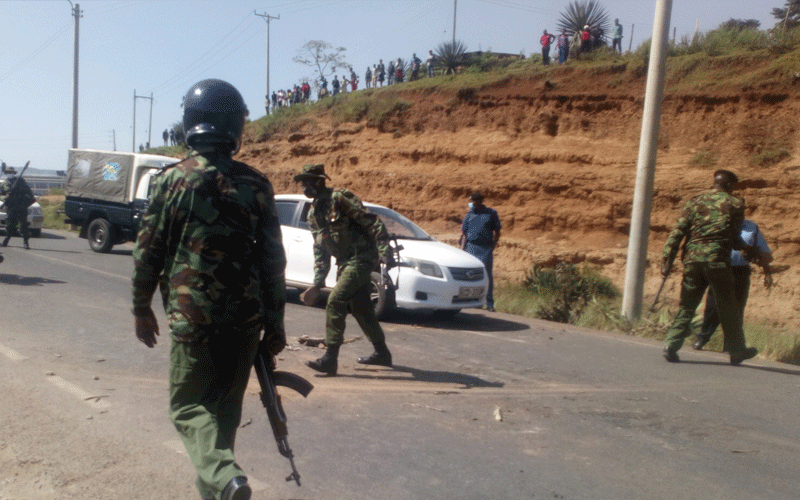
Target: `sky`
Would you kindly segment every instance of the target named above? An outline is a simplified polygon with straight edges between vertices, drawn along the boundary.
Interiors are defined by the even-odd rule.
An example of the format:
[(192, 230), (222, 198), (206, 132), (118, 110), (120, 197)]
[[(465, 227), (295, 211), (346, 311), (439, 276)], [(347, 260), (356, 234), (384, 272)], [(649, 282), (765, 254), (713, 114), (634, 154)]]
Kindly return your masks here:
[[(346, 49), (345, 56), (362, 81), (368, 65), (400, 57), (407, 61), (414, 52), (424, 61), (427, 51), (452, 40), (455, 14), (455, 35), (469, 49), (530, 55), (539, 51), (538, 40), (545, 28), (553, 33), (567, 0), (125, 0), (77, 0), (82, 14), (79, 23), (78, 148), (129, 151), (150, 140), (152, 146), (163, 145), (162, 132), (181, 120), (181, 99), (193, 84), (208, 77), (229, 81), (242, 93), (253, 120), (263, 116), (267, 81), (267, 32), (269, 27), (270, 91), (289, 87), (315, 74), (311, 68), (292, 61), (302, 47), (313, 39)], [(72, 138), (73, 80), (75, 19), (72, 15), (74, 0), (24, 1), (0, 0), (0, 44), (5, 50), (0, 62), (0, 159), (13, 167), (30, 161), (32, 169), (65, 170)], [(671, 27), (677, 29), (677, 38), (693, 35), (697, 22), (701, 31), (709, 31), (730, 18), (759, 20), (762, 28), (773, 27), (772, 8), (784, 5), (784, 0), (673, 0)], [(612, 19), (619, 18), (624, 30), (623, 48), (636, 47), (651, 36), (657, 0), (600, 0)], [(257, 14), (272, 16), (270, 23)]]

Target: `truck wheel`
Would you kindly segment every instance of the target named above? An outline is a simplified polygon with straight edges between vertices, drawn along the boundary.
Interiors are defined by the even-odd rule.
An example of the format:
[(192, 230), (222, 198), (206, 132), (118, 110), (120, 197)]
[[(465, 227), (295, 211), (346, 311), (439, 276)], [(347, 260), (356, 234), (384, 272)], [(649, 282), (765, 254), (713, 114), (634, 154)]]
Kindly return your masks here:
[(371, 284), (370, 297), (373, 304), (376, 317), (380, 320), (384, 319), (387, 317), (394, 307), (394, 289), (390, 287), (388, 288), (381, 285), (381, 275), (377, 272), (373, 272), (371, 275)]
[(101, 218), (93, 219), (88, 227), (87, 233), (87, 237), (91, 249), (96, 252), (101, 253), (108, 253), (112, 247), (114, 242), (110, 223), (106, 220)]

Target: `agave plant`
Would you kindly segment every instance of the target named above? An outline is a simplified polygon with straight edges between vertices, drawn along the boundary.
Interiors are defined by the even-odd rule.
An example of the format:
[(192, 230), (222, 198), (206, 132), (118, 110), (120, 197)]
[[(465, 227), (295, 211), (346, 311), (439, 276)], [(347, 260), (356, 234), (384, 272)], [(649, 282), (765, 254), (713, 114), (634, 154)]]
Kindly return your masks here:
[(581, 31), (585, 25), (589, 25), (596, 29), (599, 28), (604, 33), (609, 33), (611, 26), (609, 19), (609, 15), (605, 7), (596, 0), (574, 0), (567, 5), (565, 12), (562, 12), (557, 24), (558, 30), (565, 30), (567, 34), (571, 36)]
[(465, 56), (467, 49), (466, 45), (460, 41), (453, 42), (445, 42), (440, 44), (435, 51), (437, 65), (443, 66), (445, 74), (454, 74), (458, 66), (464, 65), (466, 60)]

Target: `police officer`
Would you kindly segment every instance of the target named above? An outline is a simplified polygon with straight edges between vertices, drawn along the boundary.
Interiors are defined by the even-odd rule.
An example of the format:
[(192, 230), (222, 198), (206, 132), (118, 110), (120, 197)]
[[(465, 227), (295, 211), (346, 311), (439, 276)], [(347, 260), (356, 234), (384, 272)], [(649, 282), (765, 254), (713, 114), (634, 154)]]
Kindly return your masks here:
[(13, 169), (0, 192), (1, 195), (6, 195), (6, 200), (1, 204), (7, 213), (6, 236), (2, 243), (3, 248), (7, 246), (11, 238), (11, 234), (16, 231), (18, 224), (22, 236), (25, 249), (30, 249), (29, 242), (29, 236), (28, 209), (36, 200), (31, 189), (23, 177), (17, 177)]
[[(203, 499), (248, 500), (252, 494), (244, 471), (237, 463), (233, 453), (237, 427), (240, 423), (243, 397), (257, 351), (274, 356), (286, 345), (283, 324), (285, 297), (285, 257), (272, 187), (266, 176), (231, 157), (238, 149), (247, 111), (242, 95), (227, 82), (211, 79), (192, 85), (184, 99), (183, 125), (187, 147), (191, 148), (187, 158), (161, 171), (152, 182), (150, 204), (142, 222), (134, 250), (133, 311), (137, 338), (152, 348), (160, 331), (150, 304), (156, 289), (160, 285), (172, 340), (170, 358), (170, 416), (197, 471), (197, 486)], [(263, 328), (264, 339), (258, 342)]]
[(717, 309), (724, 335), (724, 350), (730, 354), (730, 363), (736, 365), (757, 355), (757, 349), (746, 346), (739, 305), (734, 292), (734, 280), (730, 265), (731, 249), (741, 250), (748, 260), (755, 260), (758, 252), (755, 248), (744, 243), (740, 237), (745, 207), (744, 200), (731, 194), (738, 181), (737, 175), (727, 170), (717, 170), (714, 175), (714, 190), (696, 197), (688, 202), (670, 234), (663, 251), (662, 276), (668, 275), (682, 241), (686, 239), (682, 257), (684, 268), (679, 310), (665, 340), (663, 355), (668, 362), (680, 362), (677, 352), (691, 332), (691, 322), (706, 290), (709, 286), (716, 297)]
[(337, 374), (339, 348), (342, 344), (348, 307), (375, 349), (370, 356), (357, 358), (359, 363), (392, 367), (392, 358), (385, 342), (385, 335), (376, 317), (370, 298), (371, 273), (381, 262), (390, 268), (395, 265), (386, 227), (376, 215), (368, 213), (357, 196), (345, 189), (332, 189), (326, 186), (326, 176), (323, 164), (303, 165), (301, 172), (294, 177), (295, 182), (301, 182), (306, 196), (314, 199), (308, 214), (308, 222), (314, 238), (314, 251), (315, 263), (313, 292), (323, 287), (330, 268), (331, 255), (336, 258), (338, 268), (336, 284), (329, 296), (326, 308), (326, 352), (321, 358), (305, 363), (313, 369), (332, 376)]

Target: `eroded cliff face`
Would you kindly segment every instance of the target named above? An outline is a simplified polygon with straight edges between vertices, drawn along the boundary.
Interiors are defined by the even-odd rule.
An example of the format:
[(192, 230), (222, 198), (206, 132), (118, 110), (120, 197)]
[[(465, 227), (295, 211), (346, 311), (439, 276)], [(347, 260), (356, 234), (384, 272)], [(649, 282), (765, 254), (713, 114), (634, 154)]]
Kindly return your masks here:
[[(618, 74), (579, 74), (565, 68), (549, 81), (514, 77), (481, 89), (459, 91), (457, 95), (434, 92), (398, 92), (393, 98), (411, 102), (412, 106), (384, 123), (380, 130), (361, 123), (338, 123), (325, 114), (292, 125), (292, 131), (260, 141), (253, 137), (245, 141), (239, 158), (268, 172), (278, 193), (300, 192), (290, 177), (303, 163), (324, 163), (334, 185), (350, 188), (364, 199), (395, 208), (447, 243), (457, 241), (469, 193), (481, 190), (501, 216), (504, 234), (496, 259), (498, 279), (519, 280), (534, 263), (570, 262), (595, 264), (621, 288), (623, 281), (644, 94), (642, 81), (625, 81)], [(798, 141), (797, 122), (800, 110), (799, 91), (788, 84), (785, 91), (726, 90), (713, 93), (665, 93), (651, 225), (646, 293), (655, 293), (662, 246), (685, 201), (710, 188), (714, 168), (728, 168), (742, 178), (749, 217), (760, 225), (774, 251), (777, 286), (768, 294), (758, 283), (761, 273), (755, 272), (748, 314), (789, 329), (798, 325), (800, 306), (795, 290), (800, 283), (800, 223), (795, 215), (800, 208), (800, 165), (792, 152)], [(666, 296), (677, 297), (680, 282), (677, 272), (665, 289)], [(757, 155), (785, 157), (779, 163), (765, 166)]]

